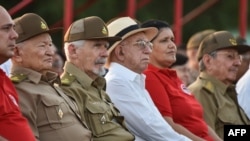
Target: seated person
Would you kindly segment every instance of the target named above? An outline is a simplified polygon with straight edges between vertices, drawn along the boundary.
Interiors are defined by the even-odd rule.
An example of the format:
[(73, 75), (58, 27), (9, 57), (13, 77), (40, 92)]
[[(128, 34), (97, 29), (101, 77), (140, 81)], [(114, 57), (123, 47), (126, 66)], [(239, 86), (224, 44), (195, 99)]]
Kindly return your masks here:
[(158, 109), (161, 113), (164, 118), (172, 127), (175, 131), (188, 137), (193, 140), (200, 141), (204, 140), (208, 141), (221, 140), (216, 134), (206, 123), (203, 118), (203, 108), (195, 98), (186, 87), (177, 75), (176, 71), (170, 69), (171, 65), (176, 61), (176, 56), (177, 48), (174, 42), (174, 35), (168, 23), (164, 21), (151, 19), (141, 24), (142, 28), (149, 27), (154, 27), (158, 29), (158, 33), (156, 37), (152, 40), (153, 46), (152, 52), (150, 55), (150, 60), (148, 68), (144, 72), (146, 76), (146, 88)]
[(249, 120), (244, 112), (240, 107), (237, 101), (237, 94), (233, 83), (236, 79), (238, 69), (241, 64), (241, 58), (239, 54), (247, 51), (249, 49), (245, 47), (237, 45), (236, 40), (230, 32), (226, 31), (217, 31), (207, 36), (202, 42), (198, 50), (198, 57), (199, 63), (200, 73), (197, 79), (188, 87), (195, 96), (196, 98), (201, 104), (204, 110), (204, 116), (205, 120), (210, 127), (222, 138), (224, 138), (224, 125), (246, 125), (250, 123)]
[(134, 141), (134, 136), (129, 132), (124, 124), (124, 120), (120, 113), (114, 105), (107, 94), (103, 89), (105, 85), (105, 80), (102, 76), (106, 73), (104, 66), (108, 54), (107, 50), (109, 46), (109, 42), (120, 40), (122, 38), (113, 36), (109, 36), (109, 32), (104, 22), (101, 18), (94, 16), (83, 18), (72, 23), (68, 29), (64, 37), (64, 41), (65, 43), (64, 48), (67, 60), (64, 66), (64, 71), (61, 77), (62, 82), (63, 86), (62, 87), (66, 92), (68, 96), (72, 98), (77, 104), (79, 108), (81, 117), (84, 122), (85, 120), (92, 133), (93, 133), (94, 141)]
[(175, 141), (173, 140), (183, 141), (190, 140), (190, 139), (174, 131), (170, 125), (165, 121), (155, 106), (149, 94), (145, 88), (145, 77), (142, 72), (147, 68), (149, 61), (149, 56), (152, 50), (152, 44), (150, 41), (157, 33), (157, 29), (153, 27), (147, 28), (140, 28), (136, 21), (128, 17), (122, 17), (114, 20), (108, 24), (108, 28), (112, 36), (119, 36), (123, 39), (114, 43), (109, 49), (109, 56), (106, 65), (109, 69), (109, 70), (105, 77), (107, 82), (107, 91), (109, 95), (114, 103), (125, 117), (125, 121), (128, 128), (136, 137), (136, 140), (145, 141), (149, 140), (156, 141)]
[(15, 49), (15, 53), (12, 58), (13, 66), (11, 70), (11, 79), (16, 88), (20, 98), (20, 105), (22, 113), (28, 120), (30, 126), (37, 140), (42, 141), (57, 141), (61, 140), (66, 141), (90, 141), (92, 138), (91, 133), (88, 129), (86, 123), (80, 120), (78, 107), (74, 106), (77, 105), (69, 99), (58, 86), (61, 83), (57, 73), (49, 71), (52, 67), (54, 51), (50, 34), (61, 29), (49, 29), (45, 21), (39, 15), (32, 13), (28, 13), (14, 20), (16, 25), (15, 29), (19, 35), (17, 39), (17, 45)]

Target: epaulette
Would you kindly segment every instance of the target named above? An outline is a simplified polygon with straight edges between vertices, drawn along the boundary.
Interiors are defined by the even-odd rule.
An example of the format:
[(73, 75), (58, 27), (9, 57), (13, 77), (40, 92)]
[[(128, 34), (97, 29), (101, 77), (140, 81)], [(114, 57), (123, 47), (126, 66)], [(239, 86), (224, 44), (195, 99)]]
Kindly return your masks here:
[(23, 81), (27, 78), (27, 75), (21, 74), (16, 74), (10, 77), (11, 81), (15, 83), (19, 83)]
[(61, 81), (62, 85), (66, 85), (69, 86), (73, 83), (72, 82), (77, 78), (71, 74), (66, 74), (68, 75), (63, 75), (63, 78), (62, 76)]
[(211, 84), (213, 83), (209, 81), (207, 82), (203, 85), (204, 88), (213, 93), (215, 92), (215, 89), (214, 84)]

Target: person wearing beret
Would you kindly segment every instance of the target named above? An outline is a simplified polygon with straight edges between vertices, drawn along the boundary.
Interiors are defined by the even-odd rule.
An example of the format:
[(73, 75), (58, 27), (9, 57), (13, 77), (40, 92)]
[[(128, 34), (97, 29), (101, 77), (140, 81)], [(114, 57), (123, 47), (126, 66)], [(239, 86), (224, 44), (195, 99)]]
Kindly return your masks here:
[(80, 115), (78, 108), (74, 102), (68, 97), (66, 95), (59, 86), (60, 84), (60, 79), (57, 73), (50, 71), (52, 68), (53, 58), (54, 52), (52, 40), (50, 34), (62, 30), (59, 28), (49, 29), (45, 20), (35, 13), (27, 13), (15, 19), (14, 18), (15, 25), (15, 29), (19, 36), (16, 41), (17, 43), (12, 60), (13, 65), (11, 71), (11, 79), (16, 88), (20, 98), (20, 105), (22, 113), (28, 120), (30, 126), (37, 140), (42, 141), (91, 141), (92, 137), (91, 132), (85, 122), (82, 121)]

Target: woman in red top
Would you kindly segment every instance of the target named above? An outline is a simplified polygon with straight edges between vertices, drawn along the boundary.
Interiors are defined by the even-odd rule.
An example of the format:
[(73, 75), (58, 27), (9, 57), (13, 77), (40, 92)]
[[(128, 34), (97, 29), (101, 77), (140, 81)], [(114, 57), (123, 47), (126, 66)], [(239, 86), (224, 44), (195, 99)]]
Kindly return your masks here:
[(221, 140), (216, 134), (205, 122), (203, 118), (203, 110), (201, 106), (198, 102), (178, 77), (175, 70), (169, 69), (176, 60), (176, 53), (177, 49), (174, 40), (174, 36), (169, 24), (163, 21), (157, 20), (150, 20), (143, 23), (141, 27), (156, 27), (159, 31), (156, 37), (152, 40), (153, 46), (152, 52), (150, 56), (150, 63), (146, 71), (144, 72), (146, 76), (146, 88), (150, 94), (152, 99), (164, 118), (172, 127), (175, 131), (188, 137), (193, 140), (198, 141), (203, 141), (205, 140), (210, 141), (217, 140)]

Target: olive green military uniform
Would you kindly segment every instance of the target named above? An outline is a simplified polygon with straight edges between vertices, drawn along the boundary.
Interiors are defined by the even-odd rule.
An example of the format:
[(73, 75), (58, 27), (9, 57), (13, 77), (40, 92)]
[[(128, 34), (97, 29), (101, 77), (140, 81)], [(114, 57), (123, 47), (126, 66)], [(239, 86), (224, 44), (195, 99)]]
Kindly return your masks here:
[(92, 132), (94, 137), (94, 141), (130, 141), (134, 140), (134, 136), (126, 130), (126, 128), (123, 123), (123, 117), (120, 116), (118, 111), (111, 102), (108, 96), (103, 89), (105, 83), (105, 79), (101, 77), (97, 78), (96, 80), (92, 80), (87, 74), (83, 72), (72, 64), (67, 61), (64, 68), (64, 72), (62, 76), (62, 88), (66, 91), (65, 93), (69, 96), (73, 98), (76, 102), (80, 110), (81, 115), (86, 121), (88, 126)]
[(226, 86), (225, 84), (211, 76), (203, 72), (202, 71), (197, 79), (197, 80), (188, 87), (195, 96), (197, 100), (201, 103), (204, 109), (204, 116), (206, 121), (215, 131), (222, 139), (224, 135), (224, 125), (228, 124), (235, 125), (244, 125), (249, 124), (249, 121), (242, 109), (240, 107), (237, 101), (237, 95), (234, 86)]
[(11, 79), (14, 84), (19, 95), (20, 101), (20, 107), (23, 114), (27, 118), (29, 123), (36, 138), (41, 141), (91, 141), (91, 131), (85, 128), (86, 125), (78, 118), (79, 114), (79, 111), (76, 105), (64, 94), (60, 88), (54, 85), (56, 81), (60, 82), (58, 75), (52, 72), (48, 72), (43, 75), (39, 73), (29, 69), (17, 67), (12, 68)]

